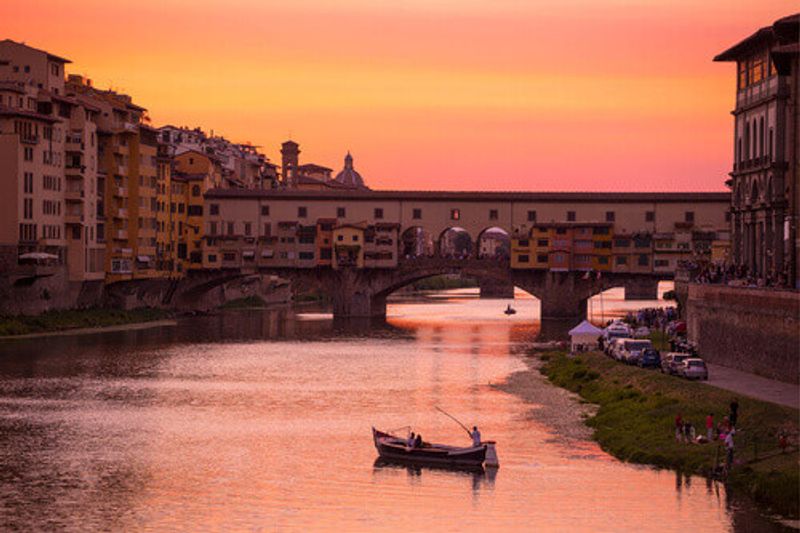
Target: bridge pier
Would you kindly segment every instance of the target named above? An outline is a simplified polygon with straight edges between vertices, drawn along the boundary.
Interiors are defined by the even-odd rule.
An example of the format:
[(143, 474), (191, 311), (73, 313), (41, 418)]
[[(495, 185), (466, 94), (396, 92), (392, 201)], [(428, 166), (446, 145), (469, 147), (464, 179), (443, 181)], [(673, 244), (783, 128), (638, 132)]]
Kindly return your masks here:
[(354, 270), (341, 270), (331, 284), (331, 295), (334, 318), (361, 318), (386, 317), (386, 296), (382, 294), (376, 295), (367, 276)]
[(480, 298), (483, 299), (514, 299), (514, 285), (510, 283), (505, 283), (501, 281), (490, 278), (479, 278)]
[(540, 310), (541, 320), (565, 321), (574, 320), (573, 326), (578, 322), (587, 318), (588, 298), (577, 298), (570, 294), (564, 295), (551, 294), (542, 296)]
[(659, 280), (656, 278), (635, 278), (626, 281), (624, 285), (625, 291), (625, 300), (658, 300), (658, 284)]

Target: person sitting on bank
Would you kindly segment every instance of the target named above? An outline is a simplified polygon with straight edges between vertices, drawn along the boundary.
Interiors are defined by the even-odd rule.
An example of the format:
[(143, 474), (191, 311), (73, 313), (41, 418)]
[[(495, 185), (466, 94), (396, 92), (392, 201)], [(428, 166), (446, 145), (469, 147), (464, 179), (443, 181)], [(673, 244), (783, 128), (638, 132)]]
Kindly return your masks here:
[(473, 446), (477, 447), (481, 445), (481, 434), (477, 427), (478, 426), (473, 426), (472, 432), (470, 432), (470, 435), (472, 439), (472, 442)]
[(414, 447), (416, 442), (415, 433), (411, 431), (409, 438), (408, 438), (406, 443), (407, 447), (412, 448)]
[(421, 435), (422, 434), (417, 434), (417, 435), (414, 442), (414, 447), (418, 448), (423, 446), (423, 441)]

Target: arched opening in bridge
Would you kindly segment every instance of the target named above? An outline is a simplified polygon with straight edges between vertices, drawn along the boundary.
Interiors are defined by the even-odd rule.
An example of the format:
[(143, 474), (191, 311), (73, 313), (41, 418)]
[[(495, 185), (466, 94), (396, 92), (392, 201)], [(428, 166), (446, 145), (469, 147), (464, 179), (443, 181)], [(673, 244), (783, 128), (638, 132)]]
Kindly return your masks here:
[(443, 231), (439, 238), (439, 256), (446, 259), (466, 259), (471, 257), (473, 253), (473, 241), (468, 231), (460, 227), (452, 227)]
[(504, 229), (497, 227), (491, 227), (482, 231), (477, 240), (477, 255), (479, 259), (484, 259), (507, 260), (510, 258), (510, 236)]
[(434, 256), (435, 250), (433, 235), (422, 227), (415, 226), (407, 229), (402, 233), (400, 245), (400, 258), (411, 259), (421, 257), (430, 257)]

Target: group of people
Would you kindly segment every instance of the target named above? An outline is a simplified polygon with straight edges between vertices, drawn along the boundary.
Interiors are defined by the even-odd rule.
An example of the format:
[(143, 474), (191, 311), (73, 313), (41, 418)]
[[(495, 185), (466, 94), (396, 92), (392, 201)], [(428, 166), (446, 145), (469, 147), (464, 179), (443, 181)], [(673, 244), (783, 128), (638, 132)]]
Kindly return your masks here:
[(738, 400), (735, 398), (731, 401), (729, 414), (715, 426), (714, 421), (714, 413), (710, 413), (706, 416), (705, 423), (706, 435), (698, 435), (692, 423), (683, 419), (682, 414), (678, 413), (675, 419), (675, 437), (677, 442), (682, 443), (704, 443), (717, 441), (723, 443), (726, 449), (726, 465), (729, 470), (733, 464), (735, 443), (733, 438), (736, 433), (736, 425), (738, 420), (739, 406)]
[[(409, 436), (406, 442), (406, 446), (409, 448), (416, 448), (423, 447), (425, 443), (424, 443), (422, 439), (421, 434), (416, 434), (412, 431)], [(473, 426), (472, 430), (468, 432), (472, 441), (472, 445), (475, 447), (481, 446), (482, 442), (481, 438), (481, 434), (477, 427), (478, 426)]]
[(677, 309), (674, 307), (642, 308), (635, 312), (630, 312), (626, 317), (625, 321), (638, 327), (646, 327), (651, 329), (655, 328), (660, 329), (664, 328), (671, 322), (677, 320), (678, 316)]
[(758, 276), (745, 265), (734, 265), (730, 263), (689, 261), (681, 261), (679, 266), (691, 271), (693, 280), (698, 283), (709, 284), (721, 284), (735, 286), (774, 287), (790, 287), (789, 277), (785, 271), (777, 271), (773, 269), (765, 277)]

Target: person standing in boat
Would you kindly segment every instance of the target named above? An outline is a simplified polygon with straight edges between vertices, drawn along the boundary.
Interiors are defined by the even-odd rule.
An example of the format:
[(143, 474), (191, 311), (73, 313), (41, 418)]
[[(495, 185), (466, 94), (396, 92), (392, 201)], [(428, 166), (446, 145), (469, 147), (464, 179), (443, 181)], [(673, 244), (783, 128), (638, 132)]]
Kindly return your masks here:
[(473, 426), (472, 432), (470, 432), (470, 435), (472, 439), (473, 445), (473, 446), (477, 447), (481, 445), (481, 434), (477, 427), (478, 426)]

